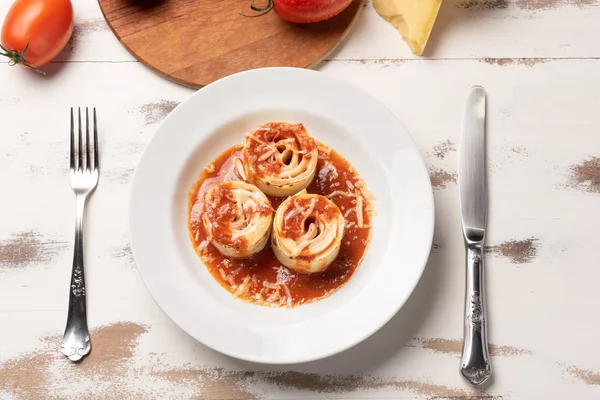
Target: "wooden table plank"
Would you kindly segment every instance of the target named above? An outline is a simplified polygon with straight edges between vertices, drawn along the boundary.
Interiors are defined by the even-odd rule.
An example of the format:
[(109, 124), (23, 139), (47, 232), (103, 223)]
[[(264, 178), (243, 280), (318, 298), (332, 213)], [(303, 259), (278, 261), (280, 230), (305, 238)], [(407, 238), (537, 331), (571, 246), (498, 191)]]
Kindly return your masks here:
[[(0, 347), (0, 398), (38, 398), (50, 392), (59, 398), (95, 393), (89, 398), (174, 398), (235, 399), (403, 398), (412, 399), (481, 397), (511, 399), (596, 398), (600, 393), (600, 363), (593, 355), (600, 326), (592, 316), (600, 304), (595, 285), (600, 277), (596, 239), (599, 235), (600, 170), (600, 137), (595, 133), (600, 120), (600, 60), (556, 60), (531, 66), (519, 64), (500, 65), (474, 60), (406, 61), (330, 61), (320, 70), (360, 86), (388, 105), (409, 129), (432, 173), (437, 217), (434, 249), (422, 280), (406, 306), (386, 327), (353, 349), (323, 361), (278, 368), (236, 361), (211, 351), (181, 332), (160, 310), (147, 293), (132, 262), (127, 243), (127, 210), (132, 172), (163, 116), (193, 92), (157, 77), (138, 63), (70, 63), (62, 65), (50, 80), (21, 69), (0, 68), (0, 120), (4, 122), (0, 142), (0, 183), (4, 193), (0, 217), (0, 276), (0, 340), (7, 345)], [(463, 253), (455, 176), (457, 141), (464, 98), (471, 84), (482, 84), (489, 92), (490, 221), (488, 273), (490, 327), (495, 381), (486, 393), (474, 393), (458, 375), (458, 348), (462, 333)], [(97, 344), (91, 357), (79, 366), (72, 365), (58, 353), (57, 340), (64, 326), (73, 223), (73, 200), (66, 176), (68, 108), (73, 105), (93, 105), (99, 108), (103, 174), (97, 191), (91, 200), (86, 228), (89, 320)]]

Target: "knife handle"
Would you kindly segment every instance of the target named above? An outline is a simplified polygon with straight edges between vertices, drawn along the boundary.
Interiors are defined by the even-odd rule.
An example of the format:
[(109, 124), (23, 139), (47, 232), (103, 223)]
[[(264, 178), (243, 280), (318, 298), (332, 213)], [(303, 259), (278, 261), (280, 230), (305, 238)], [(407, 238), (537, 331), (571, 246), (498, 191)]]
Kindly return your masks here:
[(487, 336), (487, 321), (485, 299), (483, 253), (482, 243), (468, 243), (466, 251), (466, 290), (464, 324), (464, 337), (460, 371), (463, 377), (473, 385), (482, 385), (492, 374), (489, 356)]

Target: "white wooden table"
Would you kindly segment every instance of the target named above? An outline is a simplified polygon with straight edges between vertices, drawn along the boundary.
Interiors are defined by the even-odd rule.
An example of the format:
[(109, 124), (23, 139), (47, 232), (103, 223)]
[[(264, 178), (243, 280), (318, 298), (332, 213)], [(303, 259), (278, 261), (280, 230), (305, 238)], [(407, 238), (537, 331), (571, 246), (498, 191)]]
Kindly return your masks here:
[[(600, 294), (600, 270), (600, 2), (592, 0), (445, 0), (425, 58), (413, 58), (397, 33), (368, 6), (342, 47), (318, 68), (359, 85), (387, 104), (409, 129), (430, 169), (436, 200), (435, 245), (421, 281), (406, 305), (383, 329), (358, 346), (332, 358), (301, 365), (274, 367), (245, 363), (213, 352), (186, 335), (165, 316), (144, 288), (128, 247), (128, 202), (132, 176), (141, 154), (163, 117), (193, 91), (161, 79), (130, 56), (106, 26), (96, 2), (75, 2), (76, 28), (71, 46), (49, 68), (46, 77), (0, 63), (0, 398), (5, 399), (247, 399), (400, 398), (404, 399), (473, 398), (496, 399), (600, 399)], [(456, 148), (465, 97), (473, 84), (483, 85), (488, 92), (489, 116), (488, 145), (490, 185), (489, 250), (487, 268), (489, 323), (494, 380), (484, 392), (465, 385), (458, 372), (464, 296), (464, 257), (456, 181)], [(74, 197), (68, 182), (68, 111), (71, 106), (97, 106), (101, 127), (102, 175), (96, 192), (89, 203), (86, 230), (86, 278), (88, 289), (88, 321), (92, 330), (93, 354), (76, 366), (60, 354), (59, 341), (65, 324), (74, 224)], [(12, 0), (0, 0), (0, 15), (4, 16)]]

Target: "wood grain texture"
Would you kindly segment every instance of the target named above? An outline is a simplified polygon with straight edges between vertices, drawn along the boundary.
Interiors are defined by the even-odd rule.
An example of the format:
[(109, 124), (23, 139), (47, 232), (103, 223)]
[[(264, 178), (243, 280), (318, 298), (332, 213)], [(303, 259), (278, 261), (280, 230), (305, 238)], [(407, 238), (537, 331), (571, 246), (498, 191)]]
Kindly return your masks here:
[(173, 81), (190, 87), (199, 88), (223, 77), (246, 70), (264, 67), (281, 66), (311, 68), (319, 64), (345, 37), (362, 9), (364, 0), (355, 0), (340, 14), (323, 22), (312, 24), (295, 24), (284, 21), (273, 11), (258, 18), (250, 18), (243, 15), (253, 13), (249, 8), (250, 0), (186, 1), (162, 0), (99, 0), (100, 6), (109, 25), (122, 44), (139, 60), (161, 75)]

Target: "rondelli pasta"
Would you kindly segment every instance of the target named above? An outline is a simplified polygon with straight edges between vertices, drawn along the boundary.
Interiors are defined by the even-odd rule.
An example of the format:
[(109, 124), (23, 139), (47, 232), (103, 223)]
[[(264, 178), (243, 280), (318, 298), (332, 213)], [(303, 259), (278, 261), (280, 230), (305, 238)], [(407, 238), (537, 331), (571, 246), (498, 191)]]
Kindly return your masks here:
[(246, 135), (244, 146), (244, 157), (249, 176), (248, 179), (267, 195), (282, 197), (292, 195), (307, 187), (312, 181), (314, 177), (318, 160), (318, 149), (315, 141), (307, 132), (302, 124), (295, 124), (283, 122), (271, 122), (263, 125)]
[(212, 243), (222, 254), (232, 257), (247, 257), (262, 250), (268, 241), (272, 223), (273, 209), (268, 199), (256, 186), (240, 181), (229, 181), (218, 184), (207, 192), (204, 203), (203, 223)]
[(283, 202), (276, 211), (273, 226), (272, 245), (275, 256), (285, 266), (298, 272), (305, 273), (313, 273), (322, 271), (332, 263), (338, 255), (343, 235), (345, 222), (344, 218), (336, 204), (322, 195), (301, 193), (290, 197)]
[(214, 279), (235, 298), (270, 307), (293, 307), (319, 300), (329, 296), (342, 287), (352, 276), (361, 263), (370, 241), (372, 228), (372, 199), (362, 178), (349, 162), (333, 149), (313, 139), (302, 124), (283, 122), (269, 122), (246, 134), (242, 142), (227, 149), (205, 167), (189, 193), (188, 230), (194, 249)]

